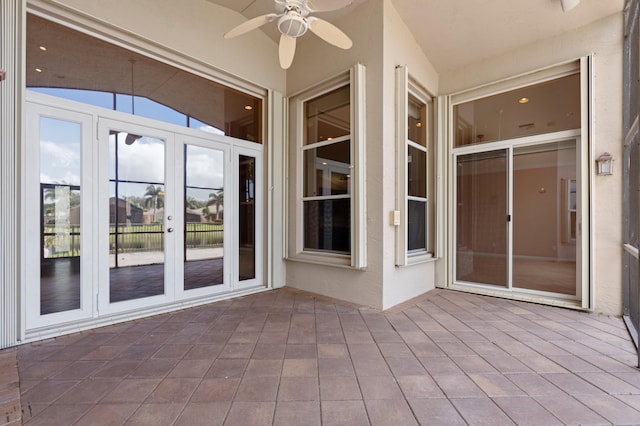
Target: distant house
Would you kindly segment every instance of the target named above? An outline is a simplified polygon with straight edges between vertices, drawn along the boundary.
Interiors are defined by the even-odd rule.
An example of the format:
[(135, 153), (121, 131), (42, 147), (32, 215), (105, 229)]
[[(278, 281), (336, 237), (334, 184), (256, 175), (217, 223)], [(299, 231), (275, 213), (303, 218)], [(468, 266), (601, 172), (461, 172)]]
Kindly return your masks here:
[[(110, 197), (109, 204), (110, 208), (109, 219), (111, 224), (127, 225), (139, 223), (143, 223), (143, 218), (144, 214), (143, 209), (123, 199), (119, 198), (117, 200), (117, 211), (115, 207), (116, 203), (116, 197)], [(72, 216), (73, 218), (73, 211)]]

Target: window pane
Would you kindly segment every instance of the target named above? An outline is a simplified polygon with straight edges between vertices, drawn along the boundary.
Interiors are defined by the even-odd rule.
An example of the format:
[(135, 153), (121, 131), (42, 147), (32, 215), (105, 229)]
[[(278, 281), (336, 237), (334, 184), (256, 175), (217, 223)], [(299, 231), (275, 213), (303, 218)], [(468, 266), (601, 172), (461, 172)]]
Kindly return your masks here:
[(426, 249), (426, 211), (427, 203), (423, 201), (408, 200), (408, 231), (407, 248), (409, 251), (422, 249)]
[(410, 97), (408, 104), (408, 139), (413, 142), (426, 147), (427, 141), (426, 132), (428, 127), (428, 123), (426, 118), (427, 106), (424, 104)]
[(348, 85), (309, 101), (305, 103), (305, 118), (306, 124), (305, 141), (305, 145), (311, 144), (322, 141), (330, 140), (342, 136), (350, 135), (350, 90)]
[(456, 171), (456, 280), (503, 286), (507, 286), (507, 267), (508, 263), (507, 252), (508, 243), (507, 234), (507, 150), (464, 155), (457, 158)]
[(256, 215), (255, 206), (255, 191), (256, 187), (255, 174), (255, 157), (240, 155), (239, 158), (239, 262), (239, 281), (256, 278), (255, 259), (256, 261), (255, 230)]
[(223, 207), (224, 201), (223, 182), (224, 166), (224, 153), (219, 150), (191, 145), (185, 145), (185, 171), (184, 240), (184, 289), (187, 290), (223, 284), (223, 277), (224, 231), (223, 227), (224, 215)]
[(40, 176), (41, 236), (40, 295), (40, 314), (45, 314), (80, 309), (80, 206), (81, 196), (80, 185), (81, 125), (78, 123), (43, 117), (40, 120)]
[(426, 179), (426, 166), (427, 156), (426, 152), (417, 148), (412, 146), (408, 146), (407, 168), (408, 190), (408, 195), (411, 196), (426, 198), (427, 194)]
[(350, 199), (346, 198), (344, 199), (324, 200), (304, 201), (304, 249), (308, 250), (329, 251), (350, 254)]
[(350, 140), (340, 142), (311, 149), (304, 150), (304, 167), (305, 171), (304, 180), (304, 197), (347, 194), (350, 193)]
[(124, 132), (114, 131), (109, 136), (110, 163), (110, 192), (109, 196), (110, 216), (109, 231), (110, 303), (164, 294), (165, 290), (164, 269), (164, 197), (165, 185), (164, 178), (165, 148), (163, 140)]
[[(262, 100), (161, 62), (87, 35), (31, 14), (27, 14), (27, 38), (26, 59), (27, 65), (26, 86), (30, 89), (89, 104), (121, 111), (183, 126), (195, 127), (190, 120), (202, 123), (205, 131), (212, 130), (245, 140), (262, 143)], [(46, 48), (46, 54), (41, 50), (41, 46)]]
[(454, 106), (455, 143), (456, 147), (559, 131), (580, 128), (581, 123), (580, 94), (580, 74), (574, 74), (569, 76), (460, 104)]

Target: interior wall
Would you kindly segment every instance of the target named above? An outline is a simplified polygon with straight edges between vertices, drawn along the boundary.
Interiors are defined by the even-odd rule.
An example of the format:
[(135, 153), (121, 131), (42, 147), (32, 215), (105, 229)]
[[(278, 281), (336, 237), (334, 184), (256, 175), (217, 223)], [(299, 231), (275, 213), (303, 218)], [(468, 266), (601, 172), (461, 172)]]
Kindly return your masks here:
[[(454, 93), (542, 68), (590, 54), (594, 54), (593, 85), (591, 96), (593, 103), (590, 144), (594, 158), (606, 151), (612, 154), (615, 159), (621, 162), (623, 142), (622, 127), (622, 84), (623, 20), (622, 14), (616, 14), (571, 32), (526, 46), (507, 54), (482, 61), (442, 75), (440, 79), (440, 93)], [(583, 164), (589, 167), (593, 190), (591, 194), (592, 214), (592, 244), (594, 303), (594, 311), (615, 315), (622, 314), (622, 261), (621, 257), (622, 221), (610, 218), (622, 218), (622, 174), (620, 169), (614, 169), (614, 176), (595, 176), (593, 172), (594, 164)]]
[[(253, 31), (230, 40), (223, 39), (223, 34), (227, 31), (246, 20), (245, 16), (206, 0), (187, 0), (190, 6), (185, 8), (185, 1), (159, 0), (109, 0), (108, 5), (102, 0), (56, 0), (56, 2), (103, 21), (211, 66), (216, 69), (266, 88), (284, 93), (286, 74), (279, 66), (277, 44), (261, 31)], [(33, 3), (43, 2), (38, 0)]]

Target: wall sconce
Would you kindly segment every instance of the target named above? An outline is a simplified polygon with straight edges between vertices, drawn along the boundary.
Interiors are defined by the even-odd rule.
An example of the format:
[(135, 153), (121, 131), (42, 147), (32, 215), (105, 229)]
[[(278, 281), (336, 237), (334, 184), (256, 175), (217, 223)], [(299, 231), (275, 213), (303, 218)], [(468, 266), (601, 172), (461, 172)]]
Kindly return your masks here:
[(613, 175), (613, 157), (607, 152), (602, 153), (596, 160), (597, 166), (597, 175), (603, 176), (608, 175)]

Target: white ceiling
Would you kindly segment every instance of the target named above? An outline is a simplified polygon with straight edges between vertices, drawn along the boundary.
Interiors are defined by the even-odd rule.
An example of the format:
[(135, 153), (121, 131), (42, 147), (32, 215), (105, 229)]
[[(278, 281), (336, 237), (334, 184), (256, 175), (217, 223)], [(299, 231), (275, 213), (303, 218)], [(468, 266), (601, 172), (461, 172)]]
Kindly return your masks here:
[[(436, 70), (442, 72), (480, 61), (506, 52), (580, 27), (623, 10), (624, 0), (582, 0), (578, 6), (567, 13), (562, 12), (560, 0), (391, 0)], [(274, 0), (207, 0), (242, 13), (247, 19), (274, 11)], [(360, 4), (371, 0), (354, 0), (352, 5), (340, 11), (318, 14), (322, 19), (333, 21), (343, 14), (351, 12)], [(279, 36), (274, 25), (265, 25), (262, 30), (276, 41)], [(347, 34), (349, 29), (342, 28)]]

